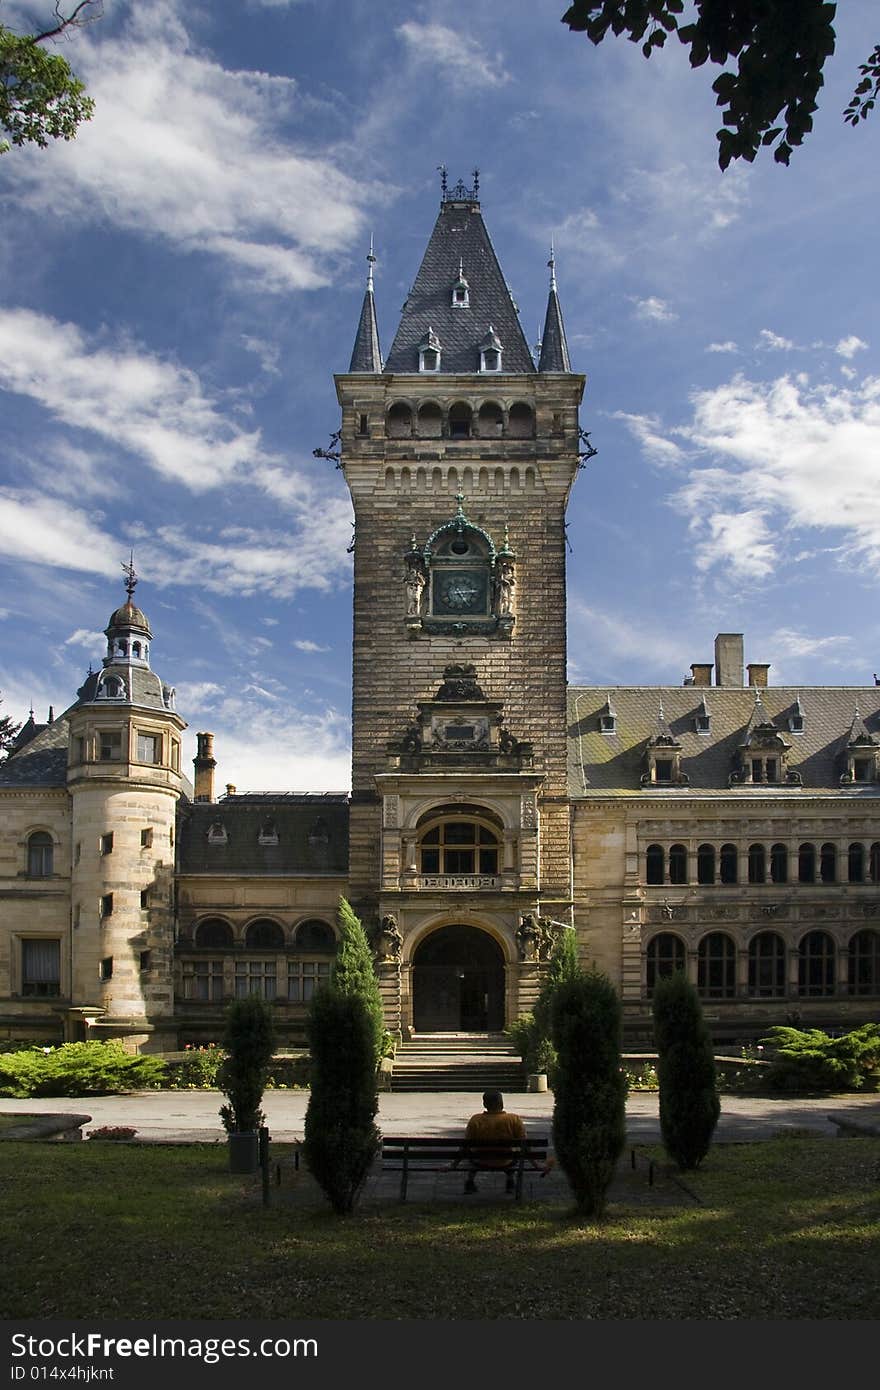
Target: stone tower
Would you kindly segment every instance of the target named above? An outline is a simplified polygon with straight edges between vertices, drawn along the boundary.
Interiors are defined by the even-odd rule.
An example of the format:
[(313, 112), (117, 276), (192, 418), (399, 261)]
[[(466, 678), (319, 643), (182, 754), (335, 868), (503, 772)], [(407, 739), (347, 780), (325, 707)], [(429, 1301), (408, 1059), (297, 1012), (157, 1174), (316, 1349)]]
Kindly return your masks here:
[(349, 371), (335, 379), (342, 412), (342, 465), (355, 510), (353, 772), (350, 830), (350, 892), (368, 927), (374, 927), (389, 1024), (407, 1031), (494, 1031), (530, 1004), (552, 931), (571, 919), (571, 877), (566, 752), (565, 508), (580, 456), (578, 412), (585, 378), (571, 372), (553, 265), (543, 345), (536, 368), (482, 217), (477, 184), (447, 189), (444, 175), (441, 208), (387, 359), (381, 358), (371, 267)]
[[(173, 1030), (173, 921), (176, 805), (181, 792), (180, 732), (187, 726), (175, 710), (174, 692), (150, 668), (151, 629), (145, 614), (133, 603), (134, 569), (128, 566), (127, 601), (112, 614), (106, 629), (107, 649), (100, 672), (90, 673), (67, 717), (70, 734), (67, 781), (71, 799), (72, 868), (71, 873), (72, 952), (71, 1015), (90, 1021), (90, 1037), (125, 1036), (127, 1045), (149, 1051), (177, 1046)], [(170, 1026), (167, 1038), (161, 1024), (166, 1017)]]

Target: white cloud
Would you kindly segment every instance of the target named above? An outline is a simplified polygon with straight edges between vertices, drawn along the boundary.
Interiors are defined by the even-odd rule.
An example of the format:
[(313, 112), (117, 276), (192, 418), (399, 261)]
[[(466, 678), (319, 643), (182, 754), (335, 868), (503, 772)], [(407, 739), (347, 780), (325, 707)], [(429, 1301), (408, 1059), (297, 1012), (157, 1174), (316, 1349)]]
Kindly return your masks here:
[(666, 466), (680, 463), (685, 456), (682, 449), (672, 440), (662, 433), (663, 425), (656, 416), (639, 415), (618, 411), (613, 413), (612, 418), (621, 420), (637, 440), (646, 455), (653, 463)]
[(321, 645), (307, 639), (295, 640), (293, 644), (295, 648), (307, 653), (325, 653), (332, 649), (328, 646)]
[(767, 350), (792, 350), (795, 346), (794, 342), (767, 329), (761, 329), (759, 335), (758, 347)]
[(858, 337), (854, 335), (850, 336), (840, 339), (836, 345), (834, 350), (838, 355), (850, 360), (858, 351), (867, 349), (868, 344)]
[(737, 344), (731, 340), (727, 340), (723, 342), (716, 342), (710, 343), (705, 350), (710, 353), (725, 354), (736, 354), (739, 350)]
[(465, 32), (458, 31), (441, 24), (407, 21), (395, 30), (405, 44), (411, 61), (418, 67), (430, 66), (433, 80), (444, 77), (461, 90), (476, 87), (497, 88), (509, 81), (510, 77), (500, 60), (490, 58), (478, 42)]
[(105, 653), (107, 646), (107, 638), (103, 633), (81, 628), (75, 631), (64, 641), (63, 645), (81, 647), (85, 649), (93, 655), (101, 656)]
[(235, 471), (263, 459), (258, 432), (245, 432), (225, 418), (215, 403), (205, 395), (196, 373), (124, 344), (114, 348), (88, 342), (77, 327), (24, 309), (0, 310), (0, 387), (35, 399), (66, 424), (91, 431), (139, 456), (158, 472), (198, 491), (228, 482)]
[(242, 335), (242, 344), (246, 351), (253, 353), (258, 358), (262, 370), (268, 375), (277, 375), (281, 372), (278, 364), (280, 356), (280, 346), (249, 335)]
[(5, 489), (0, 492), (0, 554), (16, 560), (98, 574), (115, 579), (118, 573), (117, 564), (113, 558), (118, 547), (117, 542), (96, 526), (87, 514), (57, 499)]
[(284, 129), (302, 105), (296, 82), (254, 71), (231, 71), (196, 51), (172, 3), (156, 0), (150, 6), (134, 9), (129, 26), (118, 36), (110, 37), (98, 27), (77, 37), (76, 72), (84, 78), (96, 105), (94, 118), (79, 129), (74, 148), (60, 143), (46, 150), (20, 152), (10, 173), (13, 187), (31, 207), (55, 217), (100, 220), (168, 242), (184, 251), (214, 254), (245, 279), (271, 291), (313, 289), (329, 282), (328, 259), (347, 248), (362, 229), (363, 185), (343, 172), (329, 155), (320, 153), (312, 130), (309, 153), (299, 153)]
[(783, 656), (801, 657), (811, 657), (821, 654), (832, 657), (842, 648), (852, 647), (853, 640), (852, 636), (842, 635), (823, 637), (811, 637), (801, 632), (787, 628), (780, 628), (769, 639), (770, 648)]
[[(261, 693), (253, 686), (247, 693), (229, 695), (213, 703), (210, 710), (219, 785), (232, 781), (240, 792), (248, 790), (272, 790), (347, 791), (350, 785), (351, 762), (348, 716), (334, 710), (311, 716), (295, 706), (275, 700), (269, 692)], [(195, 752), (195, 739), (191, 736), (193, 756)], [(183, 706), (178, 686), (178, 703)]]
[(880, 490), (877, 486), (877, 459), (880, 455), (880, 377), (855, 387), (824, 383), (816, 386), (785, 376), (770, 382), (752, 382), (738, 374), (727, 384), (694, 394), (692, 424), (678, 432), (713, 459), (707, 467), (695, 467), (674, 500), (688, 517), (693, 531), (698, 535), (697, 562), (701, 569), (720, 566), (757, 578), (768, 576), (788, 555), (791, 537), (801, 551), (804, 531), (841, 532), (840, 559), (880, 571)]
[(636, 317), (640, 319), (661, 322), (668, 322), (676, 320), (678, 315), (670, 309), (667, 302), (655, 296), (651, 296), (645, 299), (640, 299), (633, 297)]

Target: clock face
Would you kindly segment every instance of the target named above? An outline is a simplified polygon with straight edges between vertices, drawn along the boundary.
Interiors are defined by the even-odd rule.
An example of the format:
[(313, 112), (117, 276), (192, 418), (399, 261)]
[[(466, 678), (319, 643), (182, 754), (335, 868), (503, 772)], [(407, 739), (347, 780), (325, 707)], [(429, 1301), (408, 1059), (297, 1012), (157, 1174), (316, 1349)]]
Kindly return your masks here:
[(434, 615), (479, 616), (485, 615), (487, 608), (488, 587), (486, 571), (477, 569), (437, 569), (432, 576), (433, 601), (432, 610)]

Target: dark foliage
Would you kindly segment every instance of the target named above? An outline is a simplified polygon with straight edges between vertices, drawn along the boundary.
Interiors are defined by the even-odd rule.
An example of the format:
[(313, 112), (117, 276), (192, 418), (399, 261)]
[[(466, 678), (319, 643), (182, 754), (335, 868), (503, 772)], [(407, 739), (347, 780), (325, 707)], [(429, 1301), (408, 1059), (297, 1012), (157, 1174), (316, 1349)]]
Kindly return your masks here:
[[(689, 49), (690, 66), (697, 68), (708, 62), (727, 68), (711, 85), (722, 113), (723, 127), (717, 132), (720, 168), (725, 169), (733, 158), (752, 161), (762, 147), (774, 146), (774, 160), (787, 165), (793, 150), (812, 129), (825, 64), (835, 49), (835, 5), (824, 0), (694, 0), (694, 22), (679, 23), (685, 8), (683, 0), (576, 0), (561, 18), (571, 29), (585, 33), (594, 44), (600, 44), (609, 31), (641, 44), (645, 58), (663, 47), (672, 33)], [(844, 115), (854, 126), (872, 110), (880, 78), (880, 49), (876, 48), (866, 63), (860, 66), (861, 80)]]
[(659, 1104), (661, 1133), (666, 1151), (682, 1170), (696, 1169), (708, 1151), (720, 1112), (715, 1063), (710, 1035), (704, 1021), (698, 993), (680, 970), (656, 982), (653, 999), (655, 1045), (658, 1053)]
[(311, 1056), (311, 1091), (305, 1119), (305, 1156), (309, 1169), (338, 1215), (350, 1214), (364, 1183), (381, 1139), (375, 1121), (377, 1106), (374, 1022), (362, 997), (343, 993), (332, 985), (317, 991), (311, 1002), (307, 1027)]
[(219, 1070), (218, 1083), (228, 1099), (219, 1112), (227, 1132), (249, 1133), (257, 1130), (265, 1123), (261, 1103), (275, 1044), (274, 1024), (269, 1007), (262, 999), (252, 996), (232, 1003), (228, 1008), (223, 1045), (227, 1055)]
[(338, 917), (341, 935), (331, 976), (332, 983), (341, 993), (355, 995), (362, 999), (372, 1022), (376, 1064), (384, 1054), (386, 1037), (383, 1008), (369, 943), (360, 919), (346, 899), (342, 896), (339, 902)]
[(880, 1081), (880, 1024), (868, 1023), (848, 1033), (834, 1038), (819, 1029), (800, 1030), (787, 1026), (775, 1026), (762, 1041), (773, 1053), (767, 1073), (767, 1084), (774, 1091), (819, 1091), (876, 1090)]
[(599, 1217), (605, 1208), (606, 1193), (625, 1143), (626, 1079), (620, 1064), (620, 1003), (610, 980), (596, 970), (562, 981), (553, 995), (551, 1018), (552, 1039), (557, 1051), (553, 1124), (553, 1142), (558, 1163), (566, 1174), (580, 1217)]
[(11, 717), (6, 715), (0, 715), (0, 754), (9, 750), (21, 728), (21, 723), (15, 724)]

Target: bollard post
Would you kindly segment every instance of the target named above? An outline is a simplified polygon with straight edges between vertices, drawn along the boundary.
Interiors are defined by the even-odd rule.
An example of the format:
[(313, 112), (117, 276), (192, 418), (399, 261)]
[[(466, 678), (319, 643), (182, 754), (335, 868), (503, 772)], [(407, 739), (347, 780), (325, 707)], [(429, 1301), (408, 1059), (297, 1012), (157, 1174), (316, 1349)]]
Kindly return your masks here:
[(269, 1205), (270, 1184), (269, 1179), (269, 1141), (270, 1137), (268, 1128), (264, 1126), (259, 1129), (259, 1158), (262, 1180), (262, 1203), (264, 1207)]

